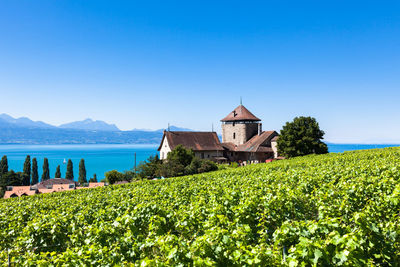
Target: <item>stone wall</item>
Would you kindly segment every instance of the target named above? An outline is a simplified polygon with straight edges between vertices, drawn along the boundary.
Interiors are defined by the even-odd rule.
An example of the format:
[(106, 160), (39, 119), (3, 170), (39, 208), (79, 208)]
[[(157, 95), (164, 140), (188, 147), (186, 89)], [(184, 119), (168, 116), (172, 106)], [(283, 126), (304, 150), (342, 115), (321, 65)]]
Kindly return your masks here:
[(236, 145), (240, 145), (245, 143), (251, 138), (255, 135), (259, 133), (258, 132), (259, 123), (248, 123), (244, 124), (240, 123), (237, 123), (233, 124), (223, 124), (222, 127), (222, 142), (230, 142)]

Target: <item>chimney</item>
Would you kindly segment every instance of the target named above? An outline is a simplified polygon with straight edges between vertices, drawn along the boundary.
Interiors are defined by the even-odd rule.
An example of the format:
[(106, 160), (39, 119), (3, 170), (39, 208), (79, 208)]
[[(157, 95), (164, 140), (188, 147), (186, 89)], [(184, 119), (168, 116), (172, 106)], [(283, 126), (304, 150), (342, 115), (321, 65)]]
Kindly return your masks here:
[(258, 135), (261, 135), (262, 129), (262, 123), (258, 123)]

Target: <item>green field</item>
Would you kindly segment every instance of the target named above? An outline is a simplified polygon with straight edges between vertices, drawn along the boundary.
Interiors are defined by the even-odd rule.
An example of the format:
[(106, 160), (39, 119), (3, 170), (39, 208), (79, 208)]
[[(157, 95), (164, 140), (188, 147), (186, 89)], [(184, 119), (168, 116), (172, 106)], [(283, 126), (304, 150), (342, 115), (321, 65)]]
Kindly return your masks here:
[(130, 184), (25, 197), (0, 201), (0, 261), (7, 265), (8, 252), (14, 265), (114, 265), (213, 265), (223, 266), (262, 265), (317, 266), (330, 265), (361, 266), (368, 265), (396, 266), (400, 261), (400, 148), (383, 149), (304, 157), (191, 176), (155, 181), (145, 181)]

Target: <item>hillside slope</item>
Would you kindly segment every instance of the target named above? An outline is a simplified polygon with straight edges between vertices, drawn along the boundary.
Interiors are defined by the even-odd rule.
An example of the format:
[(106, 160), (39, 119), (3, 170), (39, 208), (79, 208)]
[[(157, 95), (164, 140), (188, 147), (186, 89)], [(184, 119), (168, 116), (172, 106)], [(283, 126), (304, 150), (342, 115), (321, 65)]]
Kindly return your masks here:
[(110, 265), (118, 263), (152, 264), (163, 263), (170, 265), (271, 265), (341, 265), (356, 266), (371, 264), (395, 266), (400, 260), (400, 148), (385, 149), (306, 157), (193, 176), (154, 181), (146, 181), (124, 185), (49, 194), (0, 201), (0, 262), (7, 261), (7, 248), (17, 265), (63, 264), (82, 265)]

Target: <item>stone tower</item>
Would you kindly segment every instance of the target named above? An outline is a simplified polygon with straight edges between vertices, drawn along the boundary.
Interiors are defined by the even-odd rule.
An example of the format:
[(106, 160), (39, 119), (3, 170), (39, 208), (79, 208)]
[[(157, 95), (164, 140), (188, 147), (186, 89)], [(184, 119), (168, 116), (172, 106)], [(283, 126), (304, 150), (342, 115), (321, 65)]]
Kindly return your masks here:
[(240, 105), (236, 108), (223, 119), (221, 120), (222, 124), (222, 143), (232, 143), (237, 146), (245, 143), (254, 136), (262, 132), (260, 120), (247, 109), (242, 105)]

